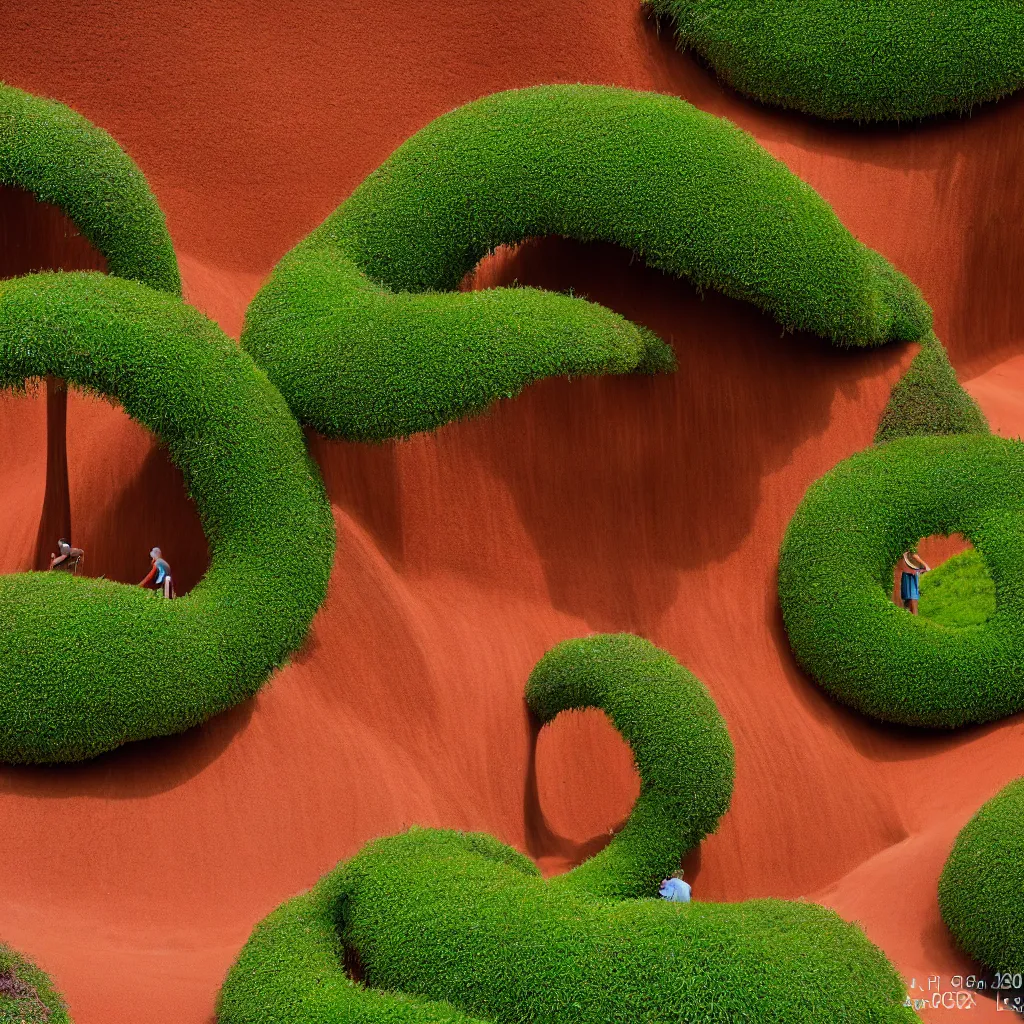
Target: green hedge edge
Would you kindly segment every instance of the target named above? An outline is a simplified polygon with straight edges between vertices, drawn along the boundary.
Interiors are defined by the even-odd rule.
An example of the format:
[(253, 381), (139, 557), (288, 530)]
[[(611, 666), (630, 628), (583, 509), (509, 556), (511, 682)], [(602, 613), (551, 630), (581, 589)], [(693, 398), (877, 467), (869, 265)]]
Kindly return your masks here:
[[(218, 1024), (308, 1024), (312, 1021), (480, 1024), (604, 1024), (608, 1021), (700, 1020), (706, 1024), (783, 1021), (789, 1024), (916, 1021), (897, 973), (855, 926), (813, 903), (764, 900), (735, 904), (671, 904), (656, 898), (616, 898), (648, 879), (647, 895), (656, 894), (656, 875), (677, 863), (682, 847), (714, 825), (732, 787), (732, 749), (725, 727), (701, 684), (663, 652), (635, 636), (596, 636), (559, 645), (539, 663), (527, 686), (530, 708), (545, 722), (567, 708), (600, 706), (629, 737), (642, 778), (641, 795), (626, 828), (607, 850), (567, 875), (545, 882), (531, 861), (488, 835), (419, 828), (371, 842), (306, 893), (286, 902), (257, 925), (223, 984), (217, 1007)], [(363, 980), (353, 981), (341, 965), (358, 962)], [(659, 811), (670, 816), (675, 832), (655, 820)]]
[(543, 234), (606, 241), (628, 248), (649, 265), (759, 306), (789, 330), (809, 330), (842, 345), (875, 345), (927, 336), (932, 314), (916, 288), (880, 255), (854, 239), (822, 198), (740, 129), (675, 97), (598, 86), (566, 85), (513, 90), (472, 102), (433, 121), (398, 148), (326, 221), (284, 257), (248, 309), (242, 343), (277, 385), (299, 419), (326, 436), (364, 441), (406, 436), (476, 412), (541, 377), (672, 369), (674, 354), (655, 334), (592, 302), (530, 288), (503, 288), (463, 294), (452, 291), (490, 250)]
[[(870, 447), (842, 462), (810, 487), (789, 524), (781, 549), (778, 590), (786, 631), (798, 663), (835, 698), (879, 720), (918, 726), (951, 728), (1003, 718), (1024, 708), (1024, 444), (987, 434), (905, 438)], [(985, 559), (996, 588), (996, 611), (984, 625), (968, 628), (948, 627), (898, 608), (892, 601), (893, 569), (904, 550), (927, 536), (963, 533)]]
[(931, 334), (924, 342), (905, 374), (894, 386), (874, 439), (877, 444), (907, 436), (958, 434), (988, 434), (990, 428), (982, 410), (960, 383), (943, 346), (935, 335)]
[(1024, 777), (1012, 782), (979, 809), (958, 835), (939, 881), (938, 896), (942, 917), (959, 947), (977, 961), (993, 971), (1014, 974), (1024, 973)]
[(754, 5), (745, 0), (646, 0), (647, 8), (672, 20), (680, 48), (696, 51), (730, 87), (761, 102), (831, 119), (848, 119), (864, 122), (913, 120), (944, 113), (966, 113), (980, 103), (996, 100), (1024, 86), (1024, 7), (1001, 0), (948, 0), (940, 5), (924, 0), (812, 0), (771, 0)]
[(65, 1002), (47, 974), (9, 946), (0, 941), (0, 983), (6, 983), (12, 980), (17, 987), (13, 993), (7, 984), (0, 984), (0, 1024), (72, 1024)]
[(641, 792), (624, 827), (603, 851), (550, 883), (617, 899), (640, 898), (679, 867), (680, 858), (715, 829), (731, 800), (735, 771), (734, 750), (725, 724), (704, 685), (669, 654), (650, 643), (627, 633), (564, 641), (543, 656), (529, 677), (525, 694), (528, 707), (541, 724), (549, 723), (564, 710), (602, 709), (631, 749), (641, 781)]
[(109, 274), (143, 283), (157, 290), (180, 296), (181, 282), (176, 257), (163, 214), (141, 170), (110, 135), (64, 104), (39, 97), (0, 82), (0, 185), (19, 187), (62, 209), (94, 247), (105, 256)]
[(210, 548), (210, 568), (192, 592), (172, 602), (134, 586), (58, 573), (0, 575), (0, 761), (53, 762), (85, 759), (132, 740), (180, 732), (251, 696), (302, 642), (325, 594), (334, 548), (334, 523), (319, 472), (306, 451), (302, 432), (278, 392), (244, 352), (199, 312), (171, 295), (103, 274), (61, 273), (33, 275), (0, 282), (0, 388), (25, 388), (26, 382), (51, 374), (119, 404), (130, 417), (154, 432), (182, 471), (187, 491), (194, 501)]

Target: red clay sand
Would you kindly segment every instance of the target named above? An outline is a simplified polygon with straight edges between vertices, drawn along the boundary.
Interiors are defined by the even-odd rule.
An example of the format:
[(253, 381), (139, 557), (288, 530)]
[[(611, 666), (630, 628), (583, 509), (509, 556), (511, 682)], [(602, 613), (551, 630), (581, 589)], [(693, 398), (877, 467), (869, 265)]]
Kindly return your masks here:
[[(911, 359), (909, 348), (846, 354), (808, 337), (786, 338), (757, 311), (645, 270), (616, 249), (548, 240), (490, 260), (477, 278), (573, 288), (657, 329), (675, 343), (681, 367), (674, 377), (542, 382), (483, 417), (402, 443), (365, 447), (311, 439), (335, 506), (339, 543), (330, 595), (303, 650), (259, 697), (182, 737), (140, 744), (75, 768), (0, 769), (0, 934), (51, 971), (79, 1024), (206, 1024), (224, 973), (256, 920), (373, 837), (417, 823), (490, 831), (559, 871), (594, 847), (627, 812), (637, 787), (624, 746), (598, 714), (579, 715), (542, 733), (535, 753), (521, 695), (530, 667), (556, 640), (600, 630), (635, 630), (668, 649), (705, 681), (728, 722), (739, 757), (735, 800), (720, 829), (688, 863), (699, 899), (817, 898), (861, 923), (911, 981), (972, 970), (951, 947), (936, 910), (935, 883), (955, 833), (977, 807), (1024, 768), (1024, 718), (944, 736), (881, 728), (833, 704), (795, 668), (781, 626), (774, 581), (780, 537), (808, 484), (871, 439), (890, 387)], [(727, 92), (627, 2), (498, 5), (245, 3), (36, 2), (0, 33), (5, 81), (67, 102), (115, 135), (149, 175), (179, 250), (187, 297), (237, 336), (246, 304), (272, 266), (404, 138), (447, 109), (497, 89), (554, 81), (600, 82), (674, 93), (739, 123), (831, 201), (845, 223), (922, 286), (955, 364), (1002, 434), (1023, 432), (1024, 250), (1024, 100), (1010, 100), (965, 119), (895, 130), (831, 126), (761, 108)], [(196, 579), (206, 548), (176, 472), (142, 432), (109, 405), (72, 396), (69, 412), (70, 511), (91, 572), (137, 581), (154, 542)], [(43, 496), (46, 412), (38, 398), (0, 401), (0, 571), (30, 566)]]

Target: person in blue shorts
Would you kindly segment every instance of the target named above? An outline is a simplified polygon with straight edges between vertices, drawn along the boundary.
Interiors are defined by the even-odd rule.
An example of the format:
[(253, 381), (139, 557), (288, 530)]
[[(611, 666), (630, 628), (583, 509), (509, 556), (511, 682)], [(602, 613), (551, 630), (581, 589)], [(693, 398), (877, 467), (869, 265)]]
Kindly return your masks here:
[(662, 880), (659, 891), (660, 898), (674, 902), (691, 902), (691, 886), (683, 880), (684, 871), (680, 870), (676, 872), (669, 878)]
[(903, 552), (900, 591), (901, 599), (905, 608), (915, 615), (918, 615), (919, 587), (919, 573), (930, 571), (930, 566), (915, 552), (911, 550)]

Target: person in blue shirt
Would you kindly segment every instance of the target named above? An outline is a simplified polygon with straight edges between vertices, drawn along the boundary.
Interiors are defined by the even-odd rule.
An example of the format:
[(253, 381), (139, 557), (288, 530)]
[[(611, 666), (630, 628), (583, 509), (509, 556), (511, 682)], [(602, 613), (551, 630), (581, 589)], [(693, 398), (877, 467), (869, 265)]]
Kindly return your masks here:
[(682, 880), (684, 872), (681, 870), (676, 872), (669, 878), (662, 880), (659, 891), (661, 898), (674, 902), (691, 902), (691, 886)]
[(140, 582), (140, 586), (162, 591), (164, 597), (169, 599), (174, 597), (173, 581), (170, 572), (170, 566), (162, 557), (161, 548), (155, 547), (150, 551), (151, 563), (151, 569), (145, 578)]

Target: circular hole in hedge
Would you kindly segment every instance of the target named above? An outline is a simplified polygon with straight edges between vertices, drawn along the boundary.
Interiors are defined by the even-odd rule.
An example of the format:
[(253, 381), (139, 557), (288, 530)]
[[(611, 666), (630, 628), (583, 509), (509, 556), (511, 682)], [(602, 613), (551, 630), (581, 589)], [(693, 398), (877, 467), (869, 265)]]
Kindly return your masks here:
[[(113, 404), (58, 385), (42, 385), (27, 397), (0, 393), (0, 402), (12, 404), (0, 413), (0, 428), (15, 428), (13, 458), (0, 458), (0, 478), (35, 486), (34, 467), (41, 463), (45, 485), (39, 521), (28, 530), (14, 520), (4, 525), (18, 536), (0, 556), (0, 571), (46, 569), (60, 535), (70, 535), (71, 542), (87, 552), (79, 574), (135, 584), (149, 571), (149, 548), (159, 546), (172, 566), (177, 596), (190, 592), (209, 566), (208, 546), (193, 502), (186, 495), (182, 475), (150, 433)], [(0, 278), (12, 278), (42, 271), (107, 271), (107, 261), (61, 209), (20, 188), (0, 185)], [(28, 504), (13, 501), (12, 518), (28, 514)], [(46, 408), (45, 414), (27, 410), (28, 401)], [(25, 446), (35, 449), (26, 460)]]
[[(628, 816), (639, 793), (639, 777), (633, 765), (633, 753), (602, 710), (564, 711), (540, 731), (537, 747), (537, 778), (539, 799), (546, 825), (556, 836), (575, 844), (601, 846), (611, 838), (611, 831), (621, 825)], [(597, 851), (588, 849), (587, 855)]]
[[(916, 547), (917, 552), (931, 568), (930, 572), (922, 573), (919, 578), (920, 599), (917, 614), (941, 625), (952, 627), (981, 626), (994, 614), (996, 605), (995, 585), (983, 556), (960, 533), (949, 536), (932, 536), (923, 538)], [(903, 608), (900, 592), (902, 558), (894, 569), (894, 601)]]

